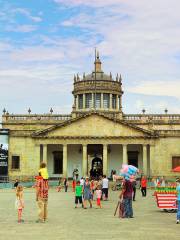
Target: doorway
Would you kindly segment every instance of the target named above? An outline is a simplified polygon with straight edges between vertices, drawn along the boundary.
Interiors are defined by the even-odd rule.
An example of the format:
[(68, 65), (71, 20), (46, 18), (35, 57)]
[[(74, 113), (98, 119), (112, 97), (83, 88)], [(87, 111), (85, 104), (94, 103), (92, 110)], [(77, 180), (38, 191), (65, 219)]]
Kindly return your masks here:
[(139, 152), (137, 151), (128, 151), (128, 164), (134, 166), (138, 168), (138, 156)]

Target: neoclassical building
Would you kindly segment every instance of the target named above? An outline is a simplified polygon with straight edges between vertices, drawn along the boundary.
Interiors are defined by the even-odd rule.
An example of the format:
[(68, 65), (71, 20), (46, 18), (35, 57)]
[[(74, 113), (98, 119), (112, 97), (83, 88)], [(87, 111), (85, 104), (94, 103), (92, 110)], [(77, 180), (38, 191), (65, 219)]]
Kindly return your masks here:
[(162, 114), (146, 114), (144, 110), (141, 114), (125, 114), (122, 109), (122, 95), (123, 95), (121, 75), (117, 74), (115, 78), (111, 74), (105, 74), (102, 69), (101, 62), (98, 53), (94, 63), (94, 70), (89, 75), (83, 74), (82, 78), (78, 75), (74, 76), (73, 91), (74, 101), (71, 114), (67, 115), (53, 114), (53, 109), (51, 109), (49, 114), (32, 114), (30, 109), (27, 115), (9, 114), (5, 109), (2, 116), (2, 127), (9, 130), (9, 141), (8, 174), (11, 179), (20, 176), (24, 178), (30, 177), (36, 174), (41, 161), (47, 162), (49, 174), (51, 178), (56, 178), (60, 176), (72, 177), (72, 173), (74, 169), (79, 169), (79, 176), (86, 176), (96, 170), (100, 171), (109, 176), (112, 170), (119, 171), (123, 162), (136, 166), (145, 174), (149, 176), (173, 176), (172, 168), (180, 164), (180, 114), (168, 114), (167, 110)]

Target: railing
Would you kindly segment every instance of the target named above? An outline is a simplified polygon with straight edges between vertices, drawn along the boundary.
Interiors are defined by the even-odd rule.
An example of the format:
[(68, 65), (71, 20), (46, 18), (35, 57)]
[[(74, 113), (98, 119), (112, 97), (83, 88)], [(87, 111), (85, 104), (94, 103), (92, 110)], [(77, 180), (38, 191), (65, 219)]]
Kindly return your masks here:
[(171, 121), (173, 122), (180, 121), (180, 114), (126, 114), (123, 116), (124, 120), (131, 121), (142, 121), (146, 122), (153, 121), (166, 121), (171, 122)]
[(71, 119), (71, 114), (67, 115), (51, 114), (44, 114), (40, 115), (36, 114), (31, 114), (25, 115), (19, 114), (13, 115), (15, 114), (6, 114), (2, 116), (2, 122), (23, 121), (54, 121), (63, 121)]

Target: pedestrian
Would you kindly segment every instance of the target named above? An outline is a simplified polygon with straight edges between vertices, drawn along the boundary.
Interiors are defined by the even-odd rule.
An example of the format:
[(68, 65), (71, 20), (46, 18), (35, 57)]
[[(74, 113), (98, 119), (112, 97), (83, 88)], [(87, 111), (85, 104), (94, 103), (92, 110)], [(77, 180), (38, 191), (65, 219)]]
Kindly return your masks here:
[(89, 202), (90, 206), (91, 209), (92, 207), (92, 203), (91, 198), (92, 200), (92, 194), (90, 184), (89, 179), (87, 176), (83, 187), (83, 195), (84, 199), (83, 206), (84, 204), (84, 209), (87, 209), (87, 204), (86, 206), (87, 201)]
[(72, 191), (75, 192), (76, 182), (75, 178), (74, 180), (73, 178), (72, 185)]
[(78, 180), (75, 188), (75, 208), (79, 207), (78, 206), (78, 204), (79, 202), (82, 206), (83, 208), (82, 199), (82, 192), (83, 188), (80, 184), (80, 180), (79, 182)]
[(47, 163), (43, 162), (40, 164), (39, 175), (43, 177), (44, 180), (48, 180), (49, 177), (48, 172), (46, 165), (46, 164)]
[(147, 180), (145, 176), (142, 176), (141, 183), (141, 187), (142, 197), (146, 197), (147, 193)]
[(136, 188), (137, 182), (136, 184), (136, 179), (133, 179), (132, 183), (133, 193), (133, 201), (135, 201), (136, 193)]
[(19, 184), (19, 180), (17, 179), (16, 178), (14, 185), (15, 190)]
[(37, 181), (36, 186), (36, 199), (38, 207), (39, 212), (38, 217), (37, 223), (44, 223), (47, 219), (47, 215), (48, 199), (48, 188), (49, 190), (48, 180), (43, 178), (42, 176), (38, 176), (37, 178), (36, 176)]
[(15, 208), (17, 209), (18, 213), (18, 223), (24, 222), (24, 220), (22, 220), (22, 212), (24, 208), (24, 204), (23, 193), (23, 186), (19, 185), (18, 187), (17, 185), (16, 191), (16, 195)]
[(102, 190), (101, 191), (100, 186), (97, 186), (95, 193), (96, 191), (96, 201), (97, 207), (102, 208), (101, 202)]
[(95, 183), (93, 179), (92, 179), (90, 183), (90, 186), (92, 194), (92, 201), (94, 197), (95, 187)]
[(63, 181), (65, 192), (67, 192), (69, 183), (68, 184), (68, 179), (66, 178), (64, 178), (64, 183)]
[(129, 179), (124, 179), (126, 180), (123, 180), (122, 186), (122, 190), (119, 196), (120, 200), (123, 204), (123, 211), (124, 211), (122, 215), (122, 218), (133, 218), (133, 212), (132, 203), (132, 199), (133, 189), (132, 184)]
[(179, 224), (180, 220), (180, 181), (179, 177), (176, 181), (177, 185), (176, 189), (177, 193), (177, 216), (176, 223)]
[(81, 177), (80, 181), (80, 185), (83, 187), (85, 181), (83, 177)]
[(108, 193), (109, 181), (107, 177), (105, 176), (107, 175), (103, 175), (102, 186), (102, 193), (104, 196), (104, 200), (107, 201), (108, 199)]
[(57, 188), (57, 192), (60, 192), (62, 187), (61, 184), (61, 178), (59, 178), (59, 180)]

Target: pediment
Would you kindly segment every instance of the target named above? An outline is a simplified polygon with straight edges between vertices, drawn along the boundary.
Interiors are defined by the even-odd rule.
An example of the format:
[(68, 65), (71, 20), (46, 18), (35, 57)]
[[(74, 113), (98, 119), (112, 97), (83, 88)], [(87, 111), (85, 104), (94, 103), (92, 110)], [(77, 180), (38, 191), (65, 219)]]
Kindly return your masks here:
[(69, 120), (65, 122), (47, 129), (37, 132), (32, 135), (35, 137), (50, 137), (48, 138), (54, 137), (52, 138), (59, 137), (146, 137), (151, 136), (154, 134), (151, 132), (143, 129), (131, 124), (126, 123), (128, 122), (111, 119), (108, 118), (97, 114), (92, 114), (86, 116), (80, 117), (76, 119)]

